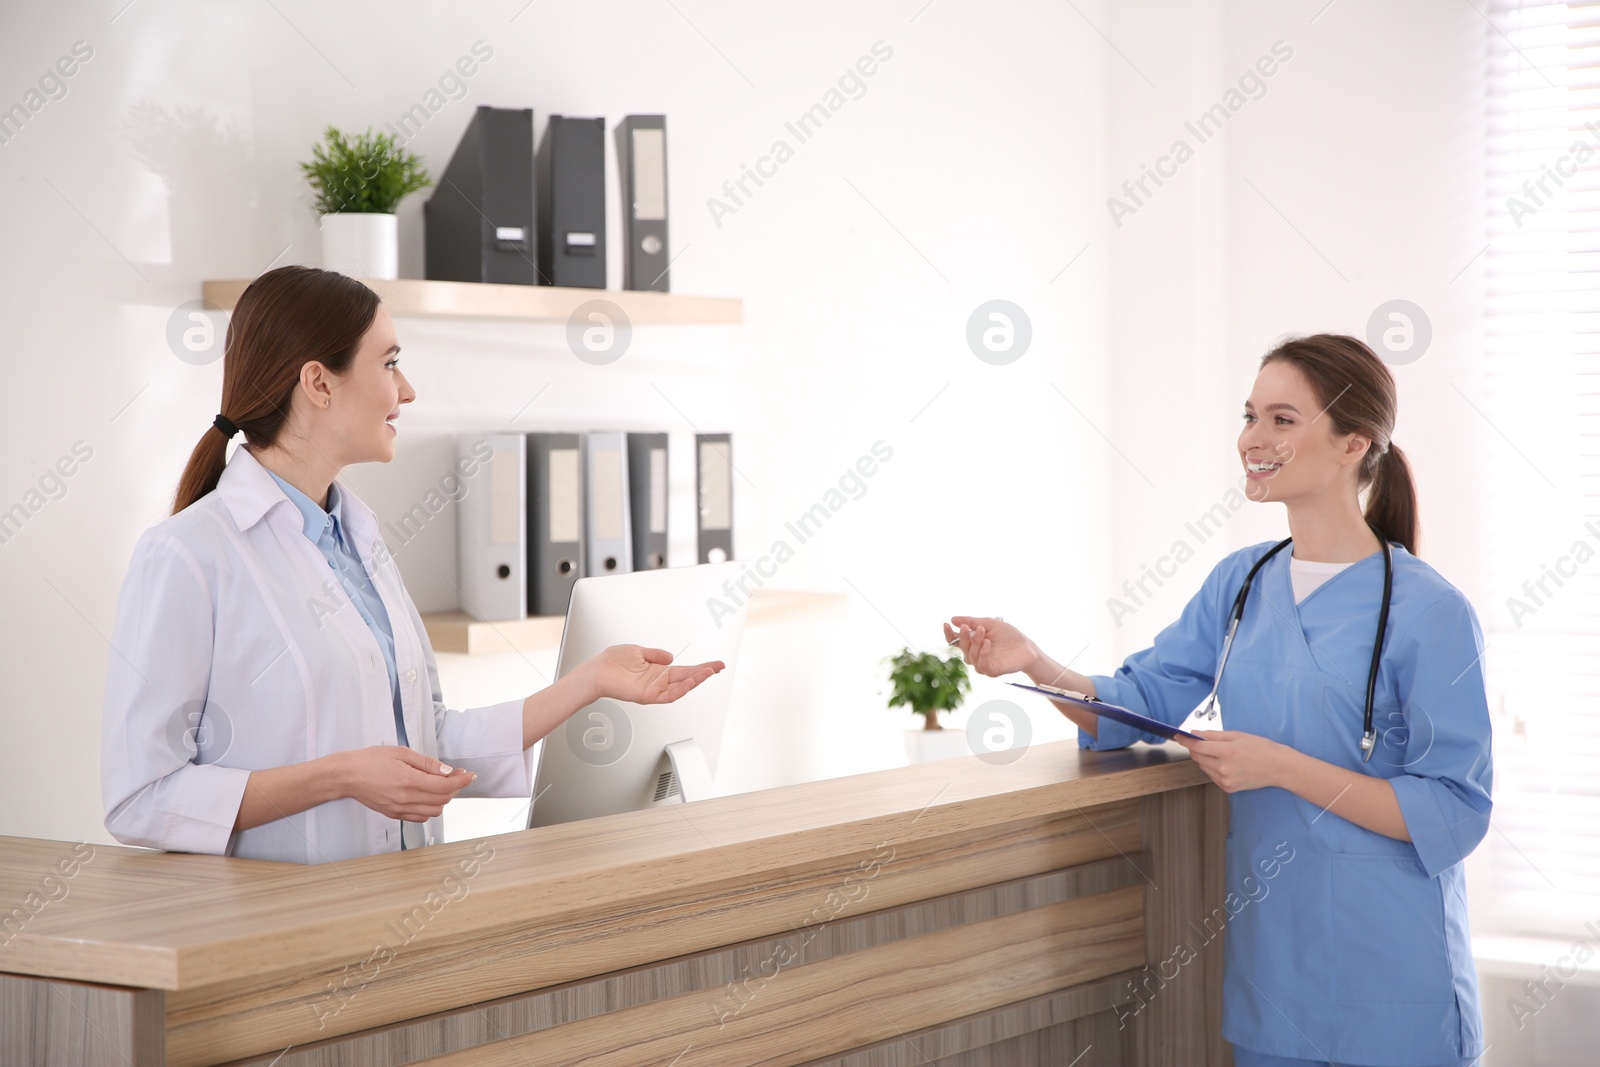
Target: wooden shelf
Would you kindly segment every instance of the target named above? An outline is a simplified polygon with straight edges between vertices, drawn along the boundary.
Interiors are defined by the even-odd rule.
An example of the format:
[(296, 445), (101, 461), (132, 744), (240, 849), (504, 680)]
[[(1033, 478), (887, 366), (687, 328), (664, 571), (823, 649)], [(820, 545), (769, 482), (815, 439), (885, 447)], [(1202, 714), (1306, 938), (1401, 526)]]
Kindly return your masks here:
[[(558, 649), (564, 626), (564, 616), (536, 616), (520, 620), (489, 622), (481, 621), (461, 612), (441, 612), (421, 615), (424, 626), (435, 651), (473, 655), (525, 651), (544, 651)], [(752, 597), (747, 616), (748, 624), (759, 625), (796, 620), (841, 609), (846, 601), (846, 594), (838, 593), (781, 590), (757, 590)]]
[(564, 616), (537, 616), (519, 620), (484, 622), (458, 611), (426, 614), (421, 615), (426, 632), (436, 653), (483, 654), (517, 651), (537, 651), (558, 648), (564, 627)]
[[(743, 320), (742, 298), (693, 296), (671, 293), (402, 279), (391, 280), (362, 278), (362, 282), (377, 292), (392, 315), (419, 317), (452, 317), (527, 321), (566, 322), (579, 306), (596, 299), (605, 299), (620, 307), (634, 326), (670, 324), (685, 325), (740, 324)], [(203, 280), (203, 297), (208, 306), (231, 311), (251, 279)]]

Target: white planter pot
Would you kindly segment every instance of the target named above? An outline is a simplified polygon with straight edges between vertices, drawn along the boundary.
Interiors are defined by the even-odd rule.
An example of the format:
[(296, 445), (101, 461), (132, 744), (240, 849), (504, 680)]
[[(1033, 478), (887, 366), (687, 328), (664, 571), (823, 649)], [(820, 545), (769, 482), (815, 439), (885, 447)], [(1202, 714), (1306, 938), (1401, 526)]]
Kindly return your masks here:
[(919, 729), (904, 731), (908, 762), (915, 764), (968, 756), (972, 754), (967, 744), (966, 731), (957, 729), (943, 728), (935, 730)]
[(358, 278), (394, 279), (398, 278), (398, 243), (397, 216), (391, 213), (329, 213), (320, 217), (323, 267)]

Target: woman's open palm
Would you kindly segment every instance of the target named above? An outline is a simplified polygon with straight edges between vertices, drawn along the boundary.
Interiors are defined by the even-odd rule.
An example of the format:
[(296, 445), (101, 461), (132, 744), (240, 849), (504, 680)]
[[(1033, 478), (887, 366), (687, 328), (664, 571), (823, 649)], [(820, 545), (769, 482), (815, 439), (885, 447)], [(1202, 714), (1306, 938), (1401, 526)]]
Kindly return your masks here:
[(595, 656), (594, 667), (599, 693), (614, 699), (641, 704), (671, 703), (725, 668), (723, 661), (712, 661), (690, 666), (672, 666), (673, 656), (665, 650), (634, 645), (614, 645)]

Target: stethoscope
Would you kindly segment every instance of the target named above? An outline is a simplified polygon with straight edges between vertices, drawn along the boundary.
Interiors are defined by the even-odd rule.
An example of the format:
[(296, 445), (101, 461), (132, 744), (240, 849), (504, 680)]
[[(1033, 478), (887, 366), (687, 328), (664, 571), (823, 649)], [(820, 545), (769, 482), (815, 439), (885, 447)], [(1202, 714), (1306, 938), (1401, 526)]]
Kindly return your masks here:
[[(1373, 648), (1367, 683), (1362, 737), (1360, 745), (1364, 762), (1370, 760), (1376, 741), (1376, 732), (1373, 725), (1374, 697), (1381, 655), (1390, 607), (1392, 587), (1392, 555), (1389, 543), (1382, 533), (1374, 528), (1381, 544), (1384, 558), (1384, 584), (1376, 638)], [(1209, 694), (1195, 710), (1193, 717), (1198, 720), (1214, 720), (1220, 717), (1217, 695), (1234, 638), (1243, 616), (1248, 595), (1257, 572), (1275, 555), (1293, 541), (1291, 537), (1278, 543), (1258, 560), (1247, 574), (1234, 602), (1213, 686)]]

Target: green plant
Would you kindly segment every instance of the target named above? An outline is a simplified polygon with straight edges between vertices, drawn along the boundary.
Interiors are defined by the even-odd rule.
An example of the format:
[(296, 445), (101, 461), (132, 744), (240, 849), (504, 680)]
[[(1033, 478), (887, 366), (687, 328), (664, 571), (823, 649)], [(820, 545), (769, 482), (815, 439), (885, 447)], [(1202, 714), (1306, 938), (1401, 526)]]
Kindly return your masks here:
[(913, 712), (925, 716), (925, 729), (940, 729), (937, 719), (938, 712), (952, 710), (959, 706), (971, 686), (965, 663), (959, 655), (944, 660), (934, 653), (917, 653), (908, 648), (889, 658), (891, 691), (888, 708), (908, 705)]
[(351, 139), (330, 125), (324, 133), (323, 141), (313, 146), (313, 159), (299, 165), (316, 196), (316, 209), (319, 214), (346, 213), (392, 213), (403, 198), (434, 184), (418, 155), (402, 149), (393, 135), (368, 131)]

